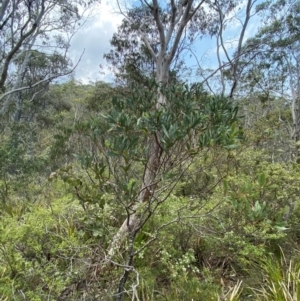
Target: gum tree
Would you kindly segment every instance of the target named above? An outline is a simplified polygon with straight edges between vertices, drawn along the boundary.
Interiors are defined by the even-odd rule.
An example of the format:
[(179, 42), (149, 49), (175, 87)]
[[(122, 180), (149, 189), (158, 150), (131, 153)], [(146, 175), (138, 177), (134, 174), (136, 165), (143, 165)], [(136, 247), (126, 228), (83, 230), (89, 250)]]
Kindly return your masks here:
[[(172, 192), (195, 160), (203, 160), (221, 146), (230, 149), (236, 147), (241, 134), (238, 125), (237, 110), (228, 99), (221, 97), (210, 97), (199, 85), (189, 86), (182, 84), (170, 85), (163, 90), (167, 103), (157, 108), (157, 92), (160, 87), (156, 82), (142, 90), (139, 86), (131, 88), (131, 93), (113, 99), (107, 112), (95, 114), (90, 121), (78, 123), (76, 127), (81, 137), (81, 144), (87, 145), (78, 157), (90, 181), (83, 180), (72, 168), (64, 168), (53, 174), (52, 178), (58, 175), (73, 187), (73, 192), (81, 203), (89, 219), (102, 220), (108, 209), (111, 221), (115, 221), (113, 227), (109, 221), (95, 225), (100, 238), (99, 246), (104, 253), (103, 273), (112, 265), (122, 270), (122, 275), (117, 285), (116, 300), (124, 300), (126, 284), (130, 274), (135, 272), (137, 281), (132, 283), (132, 296), (136, 295), (139, 277), (139, 272), (135, 269), (134, 258), (158, 238), (159, 231), (168, 225), (157, 225), (157, 229), (147, 235), (145, 240), (141, 239), (140, 235), (146, 224), (154, 216), (160, 205), (171, 200)], [(199, 167), (199, 172), (213, 166), (216, 162), (208, 162)], [(151, 143), (158, 143), (158, 154), (154, 153)], [(126, 217), (120, 228), (115, 227)], [(152, 159), (156, 154), (157, 162)]]
[(289, 0), (291, 1), (282, 1), (266, 2), (261, 4), (267, 12), (264, 22), (255, 37), (248, 39), (244, 46), (244, 54), (239, 68), (241, 73), (244, 84), (243, 88), (251, 92), (259, 92), (261, 95), (261, 101), (266, 103), (275, 98), (281, 98), (285, 100), (290, 109), (293, 124), (289, 128), (291, 138), (296, 142), (297, 148), (297, 161), (300, 162), (299, 157), (300, 125), (300, 83), (299, 79), (300, 71), (300, 54), (299, 50), (300, 32), (300, 20), (299, 16), (300, 8), (299, 1)]
[[(16, 0), (6, 0), (0, 2), (0, 124), (3, 152), (1, 156), (3, 164), (1, 168), (4, 174), (8, 172), (16, 175), (16, 170), (20, 174), (29, 168), (22, 169), (20, 165), (24, 158), (30, 158), (34, 163), (33, 152), (34, 138), (39, 129), (35, 122), (36, 112), (45, 110), (43, 103), (46, 99), (45, 94), (48, 90), (50, 83), (62, 76), (70, 75), (76, 67), (68, 57), (71, 38), (85, 21), (92, 6), (97, 1), (49, 1), (45, 0), (37, 1), (28, 0), (24, 1)], [(14, 161), (13, 166), (9, 164), (10, 158)], [(13, 160), (18, 157), (20, 160)]]
[[(153, 62), (155, 74), (154, 79), (158, 85), (157, 94), (153, 96), (155, 100), (156, 113), (167, 106), (171, 105), (164, 92), (170, 81), (170, 72), (172, 64), (179, 55), (186, 40), (187, 35), (190, 42), (194, 40), (195, 36), (199, 31), (206, 32), (210, 31), (213, 26), (214, 16), (214, 11), (210, 4), (204, 0), (198, 1), (191, 0), (185, 1), (171, 1), (164, 4), (159, 3), (157, 0), (153, 0), (152, 2), (142, 1), (141, 5), (146, 13), (139, 21), (139, 26), (135, 26), (134, 29), (137, 39), (146, 48), (148, 53)], [(162, 129), (159, 128), (150, 134), (147, 140), (148, 156), (141, 189), (137, 199), (138, 204), (147, 203), (151, 197), (153, 189), (155, 190), (158, 172), (161, 165), (163, 151), (160, 139)], [(132, 215), (130, 219), (126, 219), (114, 239), (108, 254), (111, 258), (119, 247), (129, 228), (135, 228), (139, 223), (139, 219), (137, 215)], [(136, 17), (128, 11), (121, 11), (129, 24), (136, 24)], [(151, 24), (150, 30), (142, 30), (144, 26)]]
[(4, 116), (12, 106), (17, 110), (22, 105), (22, 101), (19, 97), (21, 91), (28, 90), (39, 87), (43, 87), (45, 83), (48, 83), (61, 76), (69, 74), (74, 70), (69, 61), (67, 65), (63, 70), (49, 67), (49, 72), (46, 77), (36, 78), (35, 81), (29, 83), (23, 81), (25, 74), (28, 73), (28, 65), (37, 58), (33, 55), (38, 51), (44, 55), (49, 57), (49, 62), (51, 56), (61, 56), (60, 60), (68, 60), (67, 56), (69, 48), (70, 40), (80, 25), (84, 21), (83, 17), (87, 8), (96, 1), (49, 1), (43, 0), (39, 1), (25, 0), (27, 1), (11, 0), (6, 0), (1, 2), (0, 13), (0, 116)]
[(257, 0), (249, 0), (245, 1), (228, 2), (220, 1), (215, 1), (211, 4), (217, 16), (214, 27), (214, 31), (212, 34), (216, 40), (216, 59), (218, 64), (218, 68), (209, 70), (204, 70), (198, 60), (198, 71), (203, 79), (201, 82), (214, 94), (219, 93), (233, 99), (242, 77), (241, 72), (241, 65), (245, 64), (245, 62), (241, 63), (242, 59), (248, 51), (244, 46), (247, 37), (253, 33), (248, 31), (250, 29), (249, 25), (253, 24), (253, 19), (255, 16), (258, 20), (258, 15), (265, 7), (258, 5)]
[[(147, 49), (154, 63), (155, 69), (155, 79), (159, 86), (156, 95), (153, 95), (155, 103), (155, 107), (154, 112), (161, 110), (167, 103), (166, 96), (163, 91), (167, 86), (169, 82), (169, 74), (171, 65), (177, 53), (180, 41), (181, 41), (183, 32), (204, 3), (204, 1), (196, 2), (192, 0), (184, 2), (180, 2), (171, 1), (166, 9), (161, 7), (157, 0), (150, 2), (145, 1), (141, 4), (148, 10), (147, 18), (141, 19), (141, 25), (137, 30), (137, 34)], [(147, 140), (148, 156), (142, 180), (142, 185), (139, 193), (137, 197), (137, 205), (149, 202), (157, 185), (157, 177), (161, 162), (163, 150), (160, 141), (161, 129), (157, 128), (156, 130), (152, 131)], [(131, 214), (125, 221), (114, 238), (111, 247), (108, 252), (108, 256), (112, 257), (121, 244), (129, 229), (139, 228), (140, 220), (138, 214)], [(148, 17), (154, 22), (153, 30), (148, 34), (141, 30), (143, 23), (146, 23)], [(131, 15), (124, 13), (129, 23), (134, 23), (134, 19), (131, 19)], [(156, 37), (156, 47), (154, 48), (154, 41), (149, 39), (149, 35)], [(162, 17), (167, 18), (167, 22), (163, 21)], [(169, 15), (164, 13), (168, 9)]]
[[(131, 93), (113, 100), (110, 110), (93, 118), (89, 125), (82, 125), (82, 129), (92, 129), (88, 136), (92, 139), (94, 147), (90, 154), (83, 156), (82, 162), (94, 171), (95, 179), (92, 183), (97, 184), (106, 193), (112, 193), (117, 203), (116, 207), (121, 206), (126, 217), (123, 223), (113, 237), (106, 253), (106, 260), (124, 269), (120, 279), (116, 295), (118, 300), (124, 300), (124, 288), (130, 273), (135, 271), (133, 262), (134, 258), (141, 250), (136, 250), (135, 240), (138, 234), (160, 205), (167, 200), (176, 185), (188, 168), (196, 154), (207, 153), (209, 148), (218, 145), (235, 146), (239, 131), (236, 126), (237, 118), (237, 111), (227, 99), (209, 96), (197, 85), (190, 87), (180, 84), (170, 84), (170, 72), (172, 64), (179, 55), (188, 35), (191, 42), (199, 30), (205, 32), (211, 28), (209, 20), (213, 17), (213, 11), (205, 0), (171, 1), (162, 5), (157, 0), (150, 2), (144, 1), (140, 4), (146, 12), (139, 20), (139, 25), (132, 28), (136, 35), (136, 41), (146, 49), (153, 64), (154, 76), (153, 84), (143, 87), (130, 87)], [(86, 198), (80, 179), (70, 179), (83, 203), (96, 202), (103, 208), (107, 202), (103, 196), (93, 202), (91, 197)], [(115, 259), (125, 239), (127, 242), (126, 255), (122, 263)], [(129, 25), (136, 24), (134, 14), (122, 11)], [(137, 284), (132, 287), (135, 295)], [(147, 243), (142, 248), (147, 248)], [(147, 30), (143, 30), (145, 24)]]

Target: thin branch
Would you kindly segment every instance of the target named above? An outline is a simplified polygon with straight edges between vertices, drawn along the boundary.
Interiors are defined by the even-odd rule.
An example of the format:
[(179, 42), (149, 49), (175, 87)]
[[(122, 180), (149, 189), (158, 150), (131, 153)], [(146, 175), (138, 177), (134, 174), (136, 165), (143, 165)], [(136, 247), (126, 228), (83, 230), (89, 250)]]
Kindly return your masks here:
[(1, 2), (3, 3), (2, 4), (0, 12), (0, 20), (1, 22), (3, 18), (5, 13), (10, 0), (5, 0)]
[(191, 13), (191, 11), (194, 0), (188, 0), (185, 9), (183, 16), (179, 24), (179, 27), (175, 37), (173, 45), (169, 54), (169, 61), (171, 62), (176, 54), (177, 48), (181, 39), (182, 33), (187, 24), (192, 18), (201, 6), (205, 1), (206, 0), (202, 0), (196, 7)]
[(161, 19), (160, 21), (159, 11), (159, 7), (158, 2), (157, 0), (153, 0), (153, 5), (152, 14), (155, 20), (159, 34), (160, 41), (161, 45), (161, 49), (162, 49), (164, 53), (166, 50), (167, 45), (166, 42), (164, 29)]
[[(217, 37), (217, 57), (219, 66), (222, 66), (220, 55), (220, 43), (219, 45), (220, 31)], [(221, 77), (222, 93), (221, 92), (222, 96), (225, 92), (225, 88), (224, 75), (223, 69), (224, 68), (220, 69)]]
[(251, 10), (256, 0), (252, 1), (253, 0), (248, 0), (247, 3), (246, 14), (244, 23), (242, 29), (239, 39), (237, 50), (237, 54), (238, 58), (232, 65), (232, 72), (234, 80), (231, 89), (229, 96), (229, 98), (232, 98), (237, 85), (238, 80), (237, 75), (237, 70), (239, 62), (240, 55), (242, 51), (242, 45), (247, 27), (250, 19), (251, 17)]
[(42, 1), (42, 7), (40, 12), (31, 28), (27, 33), (23, 34), (23, 32), (29, 23), (30, 21), (30, 15), (21, 30), (21, 35), (19, 40), (17, 43), (9, 53), (6, 58), (3, 68), (0, 80), (0, 88), (4, 93), (5, 89), (5, 82), (7, 78), (9, 65), (10, 64), (12, 59), (17, 52), (20, 48), (25, 40), (33, 34), (36, 30), (37, 29), (42, 17), (43, 17), (45, 10), (44, 1)]
[(175, 26), (182, 16), (183, 8), (182, 4), (179, 5), (178, 17), (176, 19), (176, 13), (177, 11), (176, 6), (174, 0), (171, 0), (171, 9), (172, 7), (171, 14), (171, 21), (166, 37), (166, 44), (168, 45), (169, 43), (174, 30)]
[[(68, 75), (72, 73), (77, 67), (81, 60), (84, 53), (84, 50), (80, 57), (75, 66), (70, 70), (62, 74), (49, 76), (46, 78), (35, 83), (31, 85), (14, 89), (5, 93), (0, 96), (0, 101), (4, 99), (6, 97), (14, 93), (19, 92), (24, 90), (28, 90), (38, 86), (42, 84), (42, 83), (49, 82), (54, 79), (60, 77)], [(4, 103), (2, 108), (0, 111), (0, 116), (4, 115), (7, 109), (9, 104), (10, 104), (11, 100), (9, 97)]]
[(0, 31), (2, 31), (2, 30), (8, 21), (12, 16), (12, 13), (10, 13), (0, 26)]
[(156, 55), (149, 41), (145, 35), (140, 29), (139, 32), (141, 36), (141, 37), (150, 53), (153, 59), (156, 60)]
[[(231, 65), (228, 61), (227, 63), (225, 63), (215, 70), (201, 82), (201, 84), (205, 83), (209, 79), (212, 77), (221, 69)], [(232, 61), (233, 62), (239, 58), (243, 55), (249, 51), (245, 51), (247, 52), (241, 52), (240, 55), (235, 57)], [(248, 61), (247, 64), (253, 60), (259, 53), (255, 53)]]

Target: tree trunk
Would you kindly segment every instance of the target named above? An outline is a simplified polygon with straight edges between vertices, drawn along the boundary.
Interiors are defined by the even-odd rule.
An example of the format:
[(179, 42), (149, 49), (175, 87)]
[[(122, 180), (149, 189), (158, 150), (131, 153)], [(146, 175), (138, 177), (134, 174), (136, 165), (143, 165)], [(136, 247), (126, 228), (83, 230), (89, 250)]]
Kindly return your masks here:
[(159, 143), (158, 132), (149, 139), (149, 152), (148, 161), (145, 168), (145, 172), (143, 178), (143, 183), (141, 187), (140, 192), (138, 196), (137, 203), (134, 207), (134, 213), (128, 216), (114, 237), (107, 254), (109, 259), (113, 257), (115, 253), (120, 247), (126, 237), (130, 233), (134, 233), (138, 231), (142, 224), (141, 218), (139, 213), (137, 213), (142, 205), (142, 204), (149, 203), (155, 191), (157, 184), (156, 185), (157, 180), (156, 177), (159, 170), (160, 162), (162, 154), (162, 149)]
[[(168, 86), (170, 67), (172, 62), (178, 50), (183, 31), (196, 12), (204, 2), (203, 0), (193, 9), (194, 0), (189, 0), (185, 3), (180, 1), (176, 7), (175, 1), (171, 1), (171, 10), (170, 14), (171, 20), (168, 26), (163, 23), (161, 17), (159, 4), (157, 0), (152, 0), (152, 6), (148, 4), (155, 22), (158, 32), (160, 47), (158, 53), (153, 49), (145, 33), (139, 31), (142, 40), (149, 51), (156, 66), (156, 81), (159, 85), (157, 93), (156, 109), (160, 110), (166, 105), (167, 101), (164, 89)], [(109, 260), (119, 250), (122, 243), (128, 234), (130, 239), (135, 237), (138, 232), (151, 215), (151, 202), (155, 200), (154, 195), (159, 181), (158, 176), (160, 169), (163, 150), (160, 143), (160, 129), (157, 129), (155, 133), (150, 136), (147, 144), (149, 151), (142, 184), (134, 207), (133, 214), (129, 214), (117, 233), (113, 239), (107, 254)], [(124, 296), (124, 287), (131, 268), (127, 266), (119, 283), (118, 294), (119, 300), (123, 300)], [(133, 259), (134, 254), (130, 253), (130, 249), (133, 245), (134, 241), (130, 241), (131, 247), (129, 247), (128, 260)]]

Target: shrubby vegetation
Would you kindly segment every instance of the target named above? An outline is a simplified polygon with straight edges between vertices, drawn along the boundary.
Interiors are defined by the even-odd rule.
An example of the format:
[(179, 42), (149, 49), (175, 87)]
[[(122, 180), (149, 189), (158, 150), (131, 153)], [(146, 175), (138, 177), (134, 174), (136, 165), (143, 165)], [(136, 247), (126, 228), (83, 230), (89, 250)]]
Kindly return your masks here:
[[(221, 64), (220, 48), (225, 52), (224, 32), (232, 14), (237, 14), (237, 3), (208, 3), (209, 11), (191, 1), (170, 4), (171, 10), (163, 8), (154, 0), (151, 5), (127, 11), (127, 17), (113, 37), (111, 51), (105, 56), (114, 68), (117, 84), (98, 82), (85, 85), (73, 80), (58, 84), (52, 83), (53, 79), (72, 71), (67, 55), (48, 54), (35, 50), (33, 33), (42, 33), (46, 1), (41, 1), (34, 7), (23, 3), (20, 8), (27, 23), (17, 13), (14, 1), (4, 1), (0, 11), (0, 24), (6, 31), (14, 13), (19, 19), (12, 39), (23, 39), (24, 29), (28, 30), (27, 40), (9, 55), (4, 34), (0, 34), (2, 60), (0, 64), (2, 74), (0, 104), (0, 300), (162, 300), (222, 300), (291, 301), (300, 300), (300, 230), (299, 225), (300, 211), (299, 122), (298, 117), (299, 85), (294, 74), (299, 74), (299, 17), (298, 1), (270, 1), (257, 5), (255, 12), (260, 14), (262, 23), (256, 36), (244, 42), (244, 34), (256, 1), (248, 0), (237, 49), (226, 54), (227, 63)], [(185, 70), (184, 61), (177, 60), (182, 47), (207, 34), (217, 38), (219, 69), (200, 83), (186, 84), (179, 71)], [(78, 10), (69, 1), (61, 12), (61, 18), (53, 22), (71, 32), (77, 28), (70, 25), (78, 16)], [(59, 1), (52, 9), (61, 9)], [(209, 70), (200, 70), (202, 78)], [(184, 28), (190, 34), (182, 36)], [(216, 91), (211, 87), (217, 83)]]
[[(202, 297), (206, 300), (293, 300), (299, 292), (298, 266), (299, 254), (298, 250), (299, 238), (298, 221), (300, 213), (298, 200), (300, 172), (298, 164), (290, 160), (284, 160), (280, 151), (275, 152), (265, 144), (273, 145), (276, 138), (275, 131), (285, 131), (280, 125), (270, 128), (263, 144), (258, 144), (254, 132), (257, 123), (261, 127), (268, 127), (271, 121), (259, 119), (241, 135), (240, 129), (236, 132), (238, 144), (225, 147), (214, 143), (202, 146), (200, 152), (190, 149), (191, 156), (189, 164), (172, 191), (136, 235), (133, 248), (138, 251), (134, 258), (134, 271), (130, 274), (125, 288), (129, 299), (134, 293), (144, 300), (198, 300)], [(100, 86), (84, 86), (67, 82), (59, 87), (54, 86), (47, 92), (65, 96), (70, 108), (60, 117), (61, 121), (52, 127), (40, 128), (37, 135), (53, 137), (38, 147), (42, 150), (29, 160), (30, 149), (23, 148), (13, 162), (4, 158), (14, 158), (7, 150), (8, 145), (2, 144), (1, 211), (1, 284), (0, 293), (2, 300), (95, 300), (110, 300), (114, 294), (122, 272), (122, 266), (105, 263), (106, 250), (110, 247), (112, 238), (127, 216), (126, 209), (130, 206), (121, 202), (113, 187), (122, 179), (113, 177), (130, 175), (129, 181), (122, 191), (129, 199), (136, 190), (133, 174), (143, 171), (143, 156), (131, 154), (129, 162), (114, 153), (109, 155), (111, 168), (120, 169), (116, 175), (101, 167), (102, 149), (105, 145), (109, 151), (115, 142), (97, 141), (106, 137), (94, 132), (96, 122), (107, 122), (110, 108), (120, 104), (114, 102), (109, 105), (111, 98), (106, 98), (107, 108), (101, 114), (91, 109), (91, 101), (96, 101)], [(123, 262), (128, 254), (128, 245), (125, 241), (111, 262)], [(76, 107), (80, 102), (82, 112), (89, 112), (90, 118), (83, 114), (76, 125), (69, 123)], [(175, 178), (172, 169), (165, 173), (161, 185), (167, 185)], [(184, 151), (183, 144), (176, 144), (173, 153)], [(243, 128), (243, 119), (239, 118), (237, 129)], [(73, 93), (80, 95), (81, 100), (73, 100)], [(133, 150), (143, 153), (143, 148), (134, 146)], [(72, 93), (65, 95), (71, 83)], [(11, 170), (10, 166), (18, 166), (17, 171)], [(137, 131), (130, 125), (129, 131)], [(138, 137), (143, 139), (142, 131)], [(165, 197), (166, 191), (159, 197)]]

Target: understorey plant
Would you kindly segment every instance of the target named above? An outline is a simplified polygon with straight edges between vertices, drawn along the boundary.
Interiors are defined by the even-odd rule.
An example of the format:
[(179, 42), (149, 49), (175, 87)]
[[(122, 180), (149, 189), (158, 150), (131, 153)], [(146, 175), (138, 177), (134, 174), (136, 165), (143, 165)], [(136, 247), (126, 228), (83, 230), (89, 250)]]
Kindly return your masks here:
[[(116, 221), (114, 231), (109, 231), (110, 238), (104, 250), (104, 260), (122, 269), (122, 275), (118, 284), (116, 295), (116, 300), (124, 300), (125, 285), (131, 272), (136, 272), (136, 279), (131, 286), (132, 294), (137, 294), (138, 274), (134, 266), (134, 257), (147, 247), (156, 237), (156, 232), (142, 245), (135, 245), (137, 236), (162, 203), (166, 201), (197, 155), (204, 156), (213, 148), (220, 145), (229, 149), (236, 148), (242, 133), (238, 125), (237, 108), (226, 98), (209, 96), (199, 85), (188, 86), (183, 84), (173, 85), (163, 89), (153, 81), (146, 89), (137, 89), (133, 88), (131, 93), (112, 100), (110, 109), (103, 113), (99, 113), (92, 117), (90, 121), (78, 124), (76, 129), (81, 133), (82, 143), (87, 146), (78, 157), (88, 174), (92, 185), (98, 189), (98, 193), (92, 197), (86, 192), (90, 189), (69, 169), (61, 172), (62, 177), (72, 184), (77, 195), (83, 206), (93, 205), (102, 210), (110, 207), (111, 219)], [(157, 90), (164, 94), (167, 100), (166, 104), (156, 107)], [(124, 219), (122, 223), (120, 216)]]

